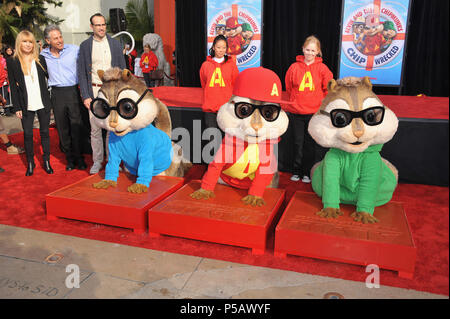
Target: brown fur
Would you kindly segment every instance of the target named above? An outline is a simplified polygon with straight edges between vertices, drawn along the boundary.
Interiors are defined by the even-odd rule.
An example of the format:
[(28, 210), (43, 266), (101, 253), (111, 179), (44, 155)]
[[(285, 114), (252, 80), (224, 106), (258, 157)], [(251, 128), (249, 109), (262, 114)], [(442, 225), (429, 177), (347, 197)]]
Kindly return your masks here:
[(383, 158), (382, 159), (382, 160), (388, 167), (393, 173), (398, 183), (398, 171), (396, 167), (391, 163), (387, 160)]
[(155, 98), (156, 101), (158, 106), (159, 110), (158, 114), (154, 122), (156, 127), (167, 133), (170, 137), (171, 136), (171, 132), (172, 130), (170, 114), (166, 105), (159, 100), (159, 99)]
[[(330, 102), (339, 98), (345, 100), (353, 111), (357, 111), (361, 110), (361, 106), (366, 98), (371, 97), (375, 98), (379, 100), (377, 96), (373, 93), (372, 89), (372, 85), (368, 77), (361, 78), (353, 77), (349, 77), (337, 80), (331, 79), (327, 86), (328, 92), (327, 96), (323, 100), (320, 109), (324, 110), (325, 108)], [(380, 105), (384, 105), (383, 104), (380, 100)]]
[(172, 142), (174, 153), (174, 158), (178, 158), (178, 160), (176, 161), (172, 161), (172, 162), (168, 169), (161, 173), (160, 176), (168, 176), (183, 177), (188, 170), (192, 167), (192, 163), (188, 161), (183, 159), (183, 153), (181, 148), (177, 148), (175, 147), (173, 142)]

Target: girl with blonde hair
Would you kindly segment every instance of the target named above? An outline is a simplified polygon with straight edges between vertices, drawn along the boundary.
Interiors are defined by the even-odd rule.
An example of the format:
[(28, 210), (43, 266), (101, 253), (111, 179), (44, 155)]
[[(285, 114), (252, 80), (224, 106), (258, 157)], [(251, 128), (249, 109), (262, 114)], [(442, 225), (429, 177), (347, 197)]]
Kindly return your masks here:
[(299, 181), (300, 179), (305, 183), (311, 182), (310, 177), (310, 171), (316, 160), (315, 156), (317, 145), (308, 132), (308, 127), (311, 117), (319, 110), (322, 100), (327, 93), (327, 84), (333, 78), (333, 74), (322, 61), (322, 54), (320, 40), (314, 36), (308, 36), (304, 42), (302, 49), (304, 55), (298, 55), (295, 62), (290, 66), (286, 74), (285, 79), (286, 90), (289, 95), (291, 101), (295, 102), (292, 106), (289, 115), (289, 125), (293, 134), (294, 162), (292, 170), (293, 174), (291, 181)]
[(50, 164), (50, 142), (49, 133), (50, 113), (51, 105), (50, 96), (47, 85), (47, 65), (44, 57), (39, 55), (39, 50), (34, 35), (30, 31), (24, 30), (18, 34), (16, 39), (14, 56), (7, 60), (8, 75), (10, 82), (10, 86), (13, 109), (17, 117), (21, 119), (24, 135), (24, 143), (27, 161), (26, 177), (33, 175), (35, 165), (34, 158), (33, 135), (33, 124), (35, 116), (38, 115), (41, 142), (43, 153), (43, 168), (47, 174), (52, 174), (53, 170)]

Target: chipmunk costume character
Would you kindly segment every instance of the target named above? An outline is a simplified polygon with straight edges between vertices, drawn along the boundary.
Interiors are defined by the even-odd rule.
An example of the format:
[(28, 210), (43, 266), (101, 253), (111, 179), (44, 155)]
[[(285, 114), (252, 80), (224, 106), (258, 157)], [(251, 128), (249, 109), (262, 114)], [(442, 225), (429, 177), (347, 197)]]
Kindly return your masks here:
[(282, 86), (279, 78), (273, 71), (259, 67), (246, 69), (240, 73), (236, 79), (232, 96), (228, 102), (220, 107), (217, 117), (219, 127), (225, 132), (225, 136), (220, 147), (203, 178), (200, 189), (191, 194), (191, 198), (204, 199), (214, 197), (214, 187), (218, 181), (237, 188), (248, 189), (248, 195), (241, 200), (246, 204), (257, 206), (264, 205), (263, 195), (266, 187), (276, 187), (278, 183), (277, 160), (274, 151), (275, 144), (279, 142), (279, 138), (287, 129), (289, 120), (286, 114), (280, 107), (280, 103), (291, 103), (281, 100)]
[(320, 109), (311, 119), (308, 130), (317, 143), (330, 149), (326, 154), (323, 160), (315, 165), (311, 171), (313, 189), (322, 199), (323, 207), (318, 216), (335, 218), (343, 214), (339, 209), (339, 204), (351, 204), (356, 205), (356, 210), (351, 216), (364, 223), (373, 223), (378, 221), (373, 215), (375, 206), (380, 206), (390, 201), (397, 184), (398, 173), (395, 167), (379, 155), (384, 143), (392, 139), (398, 127), (398, 120), (394, 113), (381, 102), (372, 90), (372, 85), (368, 77), (362, 78), (348, 77), (337, 81), (331, 80), (328, 85), (328, 93), (322, 102)]
[[(105, 179), (92, 185), (96, 188), (107, 188), (111, 186), (116, 186), (116, 182), (119, 175), (119, 166), (122, 161), (126, 169), (132, 174), (137, 176), (136, 183), (128, 187), (128, 192), (139, 193), (147, 191), (153, 176), (160, 175), (183, 176), (185, 171), (192, 165), (182, 158), (181, 150), (177, 145), (173, 145), (170, 138), (171, 130), (171, 124), (170, 115), (166, 106), (157, 99), (153, 95), (143, 82), (134, 77), (130, 71), (113, 68), (105, 72), (99, 71), (99, 76), (103, 83), (98, 95), (91, 103), (91, 110), (98, 125), (110, 132), (109, 143), (109, 157), (105, 172)], [(155, 121), (156, 127), (151, 124)]]

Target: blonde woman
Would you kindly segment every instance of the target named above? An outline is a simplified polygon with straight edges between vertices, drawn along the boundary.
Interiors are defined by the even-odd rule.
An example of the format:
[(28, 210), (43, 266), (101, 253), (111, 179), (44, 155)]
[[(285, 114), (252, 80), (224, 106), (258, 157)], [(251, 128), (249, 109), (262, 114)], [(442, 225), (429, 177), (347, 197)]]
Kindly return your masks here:
[(50, 146), (49, 129), (51, 102), (46, 80), (47, 76), (47, 69), (45, 58), (39, 55), (39, 50), (34, 36), (31, 32), (24, 30), (19, 33), (16, 39), (14, 56), (7, 60), (8, 75), (10, 82), (13, 110), (21, 120), (24, 133), (24, 143), (27, 161), (26, 177), (33, 175), (35, 165), (34, 158), (33, 135), (33, 123), (36, 114), (39, 120), (41, 143), (43, 151), (43, 167), (47, 174), (52, 174), (53, 170), (50, 164)]

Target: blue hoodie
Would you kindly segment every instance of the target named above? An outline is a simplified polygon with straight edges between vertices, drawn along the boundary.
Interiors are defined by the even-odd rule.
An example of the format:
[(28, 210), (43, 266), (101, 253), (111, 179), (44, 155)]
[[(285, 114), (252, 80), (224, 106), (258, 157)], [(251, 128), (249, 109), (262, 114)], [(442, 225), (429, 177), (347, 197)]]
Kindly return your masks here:
[(146, 127), (137, 131), (133, 131), (123, 136), (118, 136), (112, 132), (110, 134), (108, 148), (109, 146), (109, 159), (105, 171), (105, 180), (117, 181), (119, 174), (119, 166), (122, 160), (130, 173), (137, 176), (136, 183), (149, 187), (152, 177), (164, 171), (171, 165), (173, 154), (171, 141), (168, 135), (151, 124)]

